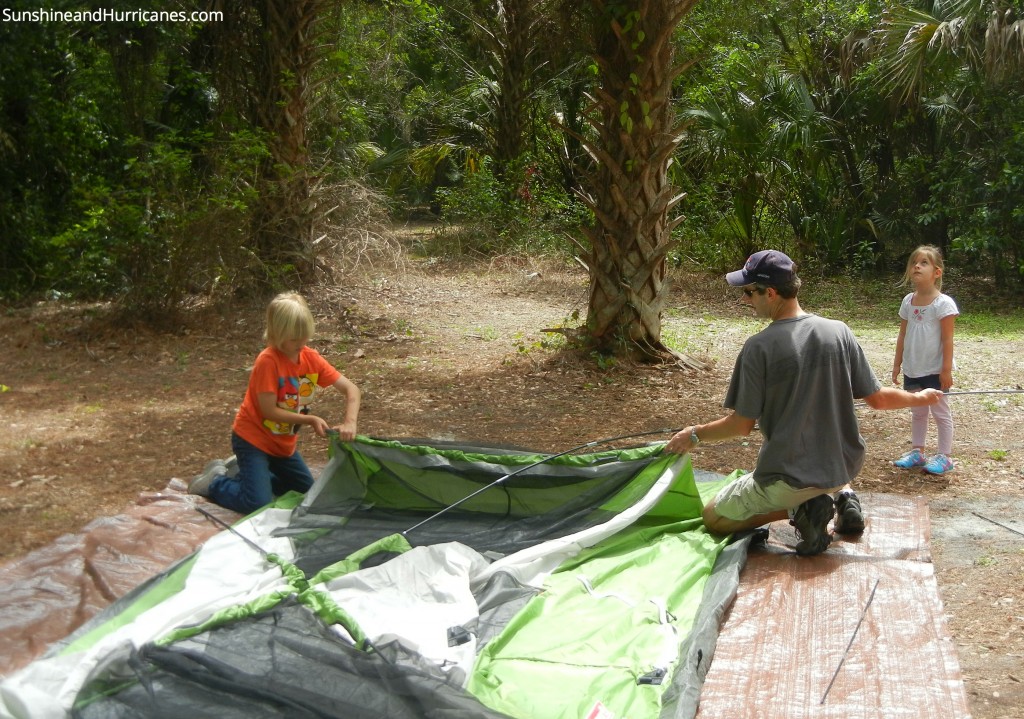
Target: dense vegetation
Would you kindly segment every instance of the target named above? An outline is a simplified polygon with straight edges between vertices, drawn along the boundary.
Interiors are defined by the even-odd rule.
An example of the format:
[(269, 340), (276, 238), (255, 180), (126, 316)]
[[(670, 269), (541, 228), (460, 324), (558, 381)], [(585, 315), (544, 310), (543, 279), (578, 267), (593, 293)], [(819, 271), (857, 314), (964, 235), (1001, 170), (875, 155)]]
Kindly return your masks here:
[[(389, 218), (428, 217), (439, 221), (430, 253), (551, 253), (601, 263), (600, 244), (615, 248), (615, 232), (646, 232), (643, 217), (629, 230), (629, 210), (645, 193), (671, 243), (656, 240), (641, 262), (725, 267), (765, 245), (781, 248), (823, 273), (891, 271), (920, 242), (942, 246), (953, 265), (1019, 289), (1024, 274), (1024, 9), (1022, 0), (775, 0), (771, 11), (755, 0), (591, 0), (243, 0), (206, 6), (224, 13), (218, 22), (43, 22), (11, 19), (36, 4), (16, 1), (0, 26), (0, 293), (10, 301), (41, 296), (120, 300), (142, 316), (165, 317), (197, 295), (221, 296), (330, 279), (343, 258), (375, 251), (373, 241)], [(645, 179), (628, 151), (642, 140), (668, 170)], [(675, 68), (644, 75), (656, 52)], [(106, 7), (134, 9), (136, 0), (111, 0)], [(195, 9), (190, 3), (166, 1), (160, 7)], [(618, 197), (630, 181), (639, 193)], [(608, 203), (625, 211), (609, 218)]]

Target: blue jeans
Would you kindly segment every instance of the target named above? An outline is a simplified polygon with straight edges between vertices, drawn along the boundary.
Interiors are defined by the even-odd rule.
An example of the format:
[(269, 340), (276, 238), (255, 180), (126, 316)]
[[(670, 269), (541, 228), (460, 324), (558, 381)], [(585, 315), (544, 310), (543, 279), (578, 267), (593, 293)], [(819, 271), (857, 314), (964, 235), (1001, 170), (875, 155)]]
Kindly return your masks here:
[(220, 505), (243, 514), (248, 514), (273, 501), (275, 497), (292, 490), (306, 493), (314, 481), (311, 473), (298, 450), (286, 458), (269, 455), (232, 432), (231, 445), (238, 463), (238, 474), (234, 477), (221, 476), (215, 479), (209, 487), (209, 498)]

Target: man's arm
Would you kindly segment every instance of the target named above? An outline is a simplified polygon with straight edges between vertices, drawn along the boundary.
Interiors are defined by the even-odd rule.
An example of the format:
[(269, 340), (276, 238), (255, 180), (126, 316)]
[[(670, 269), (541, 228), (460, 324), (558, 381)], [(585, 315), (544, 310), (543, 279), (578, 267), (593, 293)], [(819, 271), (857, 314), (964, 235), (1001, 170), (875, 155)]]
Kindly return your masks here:
[(864, 398), (865, 402), (873, 409), (882, 410), (901, 409), (911, 407), (932, 405), (937, 403), (942, 398), (943, 394), (939, 389), (924, 389), (918, 392), (910, 392), (900, 389), (889, 387), (883, 387), (874, 393)]
[(710, 441), (719, 441), (735, 437), (749, 435), (756, 423), (755, 419), (748, 418), (734, 412), (708, 424), (687, 427), (672, 437), (663, 450), (670, 453), (684, 454), (692, 449), (691, 434), (695, 432), (701, 442)]

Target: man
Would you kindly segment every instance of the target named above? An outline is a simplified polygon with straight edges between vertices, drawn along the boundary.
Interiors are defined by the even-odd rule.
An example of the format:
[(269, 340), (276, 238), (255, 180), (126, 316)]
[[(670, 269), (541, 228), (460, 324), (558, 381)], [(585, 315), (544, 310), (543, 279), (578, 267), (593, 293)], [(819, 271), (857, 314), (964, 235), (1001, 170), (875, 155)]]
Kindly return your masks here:
[(931, 389), (913, 393), (880, 385), (850, 329), (844, 323), (803, 312), (796, 295), (802, 285), (791, 259), (780, 251), (766, 250), (753, 254), (741, 269), (725, 276), (729, 285), (743, 287), (744, 301), (753, 307), (758, 316), (772, 321), (767, 327), (746, 341), (736, 361), (724, 404), (732, 413), (707, 424), (685, 427), (665, 445), (668, 452), (684, 454), (701, 443), (748, 435), (758, 422), (764, 438), (755, 471), (728, 484), (703, 511), (704, 525), (714, 533), (729, 534), (790, 517), (800, 535), (796, 550), (799, 555), (816, 555), (826, 550), (832, 539), (827, 526), (837, 513), (836, 532), (857, 533), (865, 528), (860, 502), (848, 485), (864, 464), (865, 444), (860, 434), (853, 401), (863, 399), (873, 409), (895, 409), (936, 404), (943, 392)]

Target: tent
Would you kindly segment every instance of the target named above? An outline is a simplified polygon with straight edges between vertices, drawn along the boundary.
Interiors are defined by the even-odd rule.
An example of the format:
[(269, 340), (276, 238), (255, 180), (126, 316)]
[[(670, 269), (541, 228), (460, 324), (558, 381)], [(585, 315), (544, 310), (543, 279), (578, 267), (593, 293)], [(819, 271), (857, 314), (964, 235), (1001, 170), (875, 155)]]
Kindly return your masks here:
[(132, 591), (36, 661), (0, 682), (0, 717), (496, 717), (547, 718), (692, 717), (714, 649), (721, 616), (734, 597), (748, 541), (728, 543), (706, 532), (701, 522), (702, 495), (713, 491), (721, 482), (698, 483), (687, 457), (661, 454), (662, 444), (554, 457), (522, 451), (439, 443), (408, 443), (361, 438), (356, 443), (332, 443), (332, 457), (307, 495), (289, 495), (213, 537), (191, 556)]

